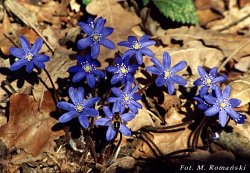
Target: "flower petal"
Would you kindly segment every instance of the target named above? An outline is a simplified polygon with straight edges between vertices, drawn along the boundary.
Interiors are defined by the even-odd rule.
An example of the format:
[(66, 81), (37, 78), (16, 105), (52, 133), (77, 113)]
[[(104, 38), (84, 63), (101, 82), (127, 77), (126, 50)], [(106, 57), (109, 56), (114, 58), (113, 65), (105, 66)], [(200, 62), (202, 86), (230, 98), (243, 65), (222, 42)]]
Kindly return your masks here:
[(26, 54), (29, 53), (30, 53), (31, 46), (30, 45), (30, 44), (26, 38), (26, 36), (25, 38), (22, 34), (20, 37), (20, 42), (23, 49)]
[(69, 67), (68, 72), (78, 72), (82, 70), (82, 67), (77, 65), (75, 66), (73, 66)]
[(193, 83), (193, 85), (198, 86), (202, 85), (203, 84), (202, 79), (203, 78), (198, 78), (200, 79), (196, 79)]
[(151, 40), (144, 42), (141, 43), (142, 48), (143, 47), (147, 47), (148, 46), (155, 45), (157, 43), (155, 41)]
[(137, 114), (138, 112), (138, 108), (132, 104), (130, 103), (126, 105), (128, 106), (128, 107), (133, 113)]
[(79, 87), (76, 93), (76, 98), (77, 96), (78, 103), (83, 103), (84, 98), (85, 94), (84, 88), (83, 87)]
[(78, 24), (81, 28), (82, 31), (88, 35), (92, 35), (94, 31), (93, 28), (92, 29), (90, 25), (83, 22), (79, 22)]
[(138, 64), (141, 65), (143, 62), (142, 53), (139, 49), (136, 53), (136, 59)]
[(107, 141), (108, 141), (112, 140), (115, 136), (117, 132), (113, 129), (112, 125), (111, 124), (108, 128), (107, 132), (106, 133), (106, 137)]
[(149, 56), (150, 57), (154, 57), (154, 54), (150, 49), (146, 48), (141, 48), (141, 52), (145, 55)]
[(32, 61), (31, 61), (27, 63), (26, 66), (26, 70), (29, 74), (30, 73), (33, 71), (34, 67), (34, 65)]
[(147, 68), (146, 66), (146, 71), (150, 72), (150, 73), (159, 75), (163, 72), (157, 68), (153, 66), (148, 66)]
[(102, 37), (106, 37), (112, 34), (114, 30), (115, 29), (110, 27), (107, 27), (103, 28), (101, 32), (102, 36)]
[(98, 97), (93, 97), (88, 99), (84, 102), (84, 107), (87, 108), (91, 107), (92, 106), (101, 99)]
[(206, 116), (212, 116), (218, 113), (220, 110), (218, 107), (219, 106), (213, 106), (211, 107), (210, 107), (204, 112)]
[(122, 54), (122, 59), (126, 58), (127, 56), (130, 57), (134, 55), (134, 53), (135, 55), (137, 51), (133, 49), (128, 49), (130, 50), (125, 51), (123, 55)]
[(217, 75), (218, 68), (216, 67), (215, 67), (211, 69), (209, 73), (213, 78)]
[(110, 111), (109, 107), (105, 106), (104, 105), (103, 110), (104, 114), (110, 119), (113, 117), (113, 113)]
[(122, 79), (118, 77), (121, 76), (119, 74), (115, 74), (111, 79), (111, 84), (115, 84), (121, 80)]
[(72, 111), (64, 113), (62, 116), (61, 115), (58, 121), (61, 123), (64, 123), (69, 121), (75, 117), (76, 115), (76, 111)]
[(95, 22), (95, 30), (98, 32), (96, 33), (101, 33), (102, 30), (106, 21), (107, 20), (101, 19), (97, 20)]
[(171, 96), (174, 92), (174, 83), (171, 79), (171, 78), (167, 79), (166, 78), (167, 89), (168, 87), (168, 92)]
[(239, 119), (240, 117), (238, 113), (234, 110), (231, 108), (225, 109), (225, 111), (234, 119)]
[(158, 87), (161, 86), (165, 85), (166, 81), (163, 76), (164, 75), (161, 75), (157, 77), (155, 81), (157, 87), (158, 85)]
[(222, 92), (219, 86), (215, 86), (215, 92), (217, 99), (222, 99)]
[(77, 42), (77, 45), (78, 49), (82, 50), (83, 49), (87, 48), (89, 46), (93, 43), (93, 41), (90, 36), (89, 37), (81, 39)]
[(224, 90), (223, 93), (223, 97), (224, 99), (229, 98), (231, 92), (231, 88), (230, 85), (227, 85)]
[(178, 75), (174, 74), (173, 77), (171, 77), (174, 82), (180, 85), (186, 85), (187, 83), (187, 81), (182, 77)]
[(142, 106), (142, 105), (137, 102), (133, 100), (131, 100), (131, 104), (132, 104), (138, 108), (140, 108), (141, 110)]
[(84, 108), (84, 111), (86, 115), (93, 117), (95, 117), (99, 115), (99, 113), (96, 109), (92, 108)]
[(68, 102), (58, 102), (57, 105), (58, 108), (63, 109), (68, 111), (72, 111), (76, 109), (75, 108), (74, 105)]
[(94, 73), (96, 75), (100, 77), (100, 78), (104, 78), (105, 77), (104, 73), (100, 70), (95, 70)]
[(28, 62), (26, 59), (21, 59), (15, 62), (15, 63), (10, 66), (10, 70), (14, 71), (19, 69), (23, 66)]
[(111, 72), (109, 73), (113, 73), (119, 70), (118, 69), (118, 68), (114, 66), (108, 66), (107, 68), (106, 66), (106, 71)]
[(223, 76), (219, 76), (213, 79), (212, 82), (214, 83), (223, 82), (227, 80), (227, 76), (225, 75), (221, 75)]
[(224, 111), (220, 111), (219, 114), (219, 121), (222, 127), (224, 127), (226, 125), (228, 117), (226, 112)]
[(45, 69), (45, 64), (44, 63), (39, 61), (35, 59), (34, 58), (32, 62), (37, 66), (37, 67), (41, 69)]
[(170, 71), (173, 73), (175, 73), (182, 70), (187, 66), (187, 62), (186, 61), (182, 61), (178, 63), (172, 67)]
[(118, 97), (121, 97), (123, 95), (123, 91), (118, 88), (114, 87), (110, 89), (112, 90), (110, 91), (114, 92), (112, 93)]
[(209, 103), (210, 104), (215, 104), (217, 100), (217, 99), (211, 96), (207, 95), (205, 96), (204, 97), (205, 101)]
[(40, 37), (37, 39), (36, 40), (33, 45), (31, 49), (32, 54), (35, 55), (39, 52), (42, 47), (43, 43), (43, 39)]
[(121, 105), (119, 101), (115, 101), (117, 102), (114, 102), (114, 104), (112, 108), (112, 112), (115, 113), (116, 112), (120, 112), (121, 110)]
[(136, 101), (141, 99), (141, 95), (135, 93), (134, 95), (133, 93), (133, 99)]
[(101, 118), (96, 120), (95, 120), (94, 124), (96, 125), (103, 126), (109, 126), (111, 124), (111, 120), (108, 118)]
[(80, 71), (78, 72), (73, 76), (72, 81), (75, 83), (81, 81), (86, 75), (87, 74), (83, 71)]
[(91, 49), (91, 56), (94, 58), (92, 59), (96, 59), (98, 56), (100, 52), (100, 45), (99, 44), (95, 42), (92, 46)]
[(117, 45), (125, 47), (132, 48), (133, 44), (127, 41), (122, 41), (117, 44)]
[(168, 52), (164, 52), (163, 57), (163, 66), (165, 70), (170, 69), (171, 63), (171, 58)]
[(78, 119), (80, 123), (82, 126), (82, 127), (86, 128), (85, 129), (89, 127), (89, 122), (87, 117), (83, 112), (79, 114)]
[(238, 107), (241, 103), (241, 100), (233, 98), (229, 100), (230, 103), (232, 108)]
[(23, 58), (25, 55), (25, 51), (24, 53), (23, 49), (18, 48), (14, 47), (11, 47), (9, 50), (10, 54), (18, 58)]
[(89, 86), (89, 87), (94, 88), (95, 86), (96, 80), (93, 74), (88, 74), (86, 75), (87, 83)]
[(150, 38), (151, 37), (147, 35), (143, 35), (139, 40), (139, 42), (142, 42), (140, 43), (148, 41)]
[(204, 78), (207, 74), (207, 72), (200, 66), (197, 67), (197, 68), (200, 75), (200, 76)]
[(139, 40), (134, 36), (128, 36), (128, 41), (132, 43), (132, 42), (137, 41)]
[(110, 97), (109, 99), (108, 97), (108, 102), (113, 103), (117, 101), (119, 99), (116, 97)]
[(74, 104), (74, 105), (79, 104), (77, 94), (77, 90), (72, 87), (71, 86), (68, 90), (69, 96), (71, 100)]
[(127, 136), (131, 136), (131, 131), (128, 127), (123, 124), (120, 124), (120, 126), (119, 130), (123, 135)]
[(206, 86), (201, 86), (203, 87), (199, 90), (199, 94), (201, 97), (205, 97), (203, 96), (207, 95), (208, 89), (209, 91), (209, 86), (205, 85)]
[(130, 121), (131, 120), (135, 117), (135, 114), (131, 113), (126, 113), (121, 115), (121, 119), (126, 122)]
[(100, 41), (100, 45), (101, 44), (106, 47), (110, 49), (115, 49), (115, 46), (113, 42), (108, 39), (104, 38), (103, 37)]
[(150, 58), (150, 60), (153, 64), (154, 62), (154, 64), (157, 68), (162, 70), (163, 72), (164, 70), (164, 69), (162, 65), (158, 59), (156, 58)]
[(35, 54), (34, 59), (41, 62), (46, 62), (50, 60), (50, 57), (46, 55), (41, 54), (40, 55), (36, 55)]

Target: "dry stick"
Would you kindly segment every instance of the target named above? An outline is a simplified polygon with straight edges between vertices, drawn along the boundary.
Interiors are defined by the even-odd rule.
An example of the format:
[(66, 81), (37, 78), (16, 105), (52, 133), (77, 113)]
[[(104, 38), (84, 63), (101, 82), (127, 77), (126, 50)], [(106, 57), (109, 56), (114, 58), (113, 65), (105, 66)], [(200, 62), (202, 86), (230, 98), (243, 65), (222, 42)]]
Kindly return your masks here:
[(247, 41), (240, 45), (240, 47), (233, 52), (219, 67), (218, 70), (219, 71), (234, 57), (237, 53), (247, 45), (250, 43), (250, 39), (247, 40)]
[(59, 100), (59, 96), (57, 92), (53, 81), (49, 73), (46, 69), (43, 69), (46, 74), (48, 77), (54, 91), (55, 96), (56, 98), (56, 102), (60, 101)]
[(241, 18), (240, 19), (235, 21), (228, 25), (222, 28), (217, 30), (218, 31), (220, 32), (226, 30), (239, 23), (243, 21), (249, 17), (250, 17), (250, 13), (245, 16)]

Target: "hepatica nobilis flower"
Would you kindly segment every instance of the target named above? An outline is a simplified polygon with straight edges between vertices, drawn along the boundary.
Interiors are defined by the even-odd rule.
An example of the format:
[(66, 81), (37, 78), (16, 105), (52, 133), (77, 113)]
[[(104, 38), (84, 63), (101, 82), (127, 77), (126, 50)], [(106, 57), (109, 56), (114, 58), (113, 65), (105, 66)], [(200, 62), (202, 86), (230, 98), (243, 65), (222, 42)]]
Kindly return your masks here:
[(138, 65), (134, 64), (129, 65), (129, 59), (130, 58), (126, 57), (123, 62), (122, 58), (118, 57), (115, 62), (115, 66), (108, 66), (106, 69), (107, 71), (112, 73), (114, 74), (112, 78), (111, 79), (111, 84), (114, 84), (120, 81), (123, 85), (126, 81), (134, 82), (134, 74), (138, 67)]
[(30, 74), (33, 70), (35, 66), (36, 66), (41, 69), (44, 69), (45, 67), (44, 61), (45, 63), (51, 59), (47, 56), (42, 54), (39, 54), (39, 52), (43, 44), (43, 42), (42, 38), (38, 38), (34, 43), (32, 46), (30, 44), (27, 39), (23, 36), (20, 36), (20, 41), (22, 48), (19, 48), (13, 47), (9, 49), (11, 55), (12, 55), (18, 58), (18, 59), (15, 63), (10, 66), (10, 69), (13, 71), (20, 69), (22, 66), (26, 65), (26, 71)]
[(151, 62), (153, 62), (155, 66), (150, 66), (146, 67), (146, 70), (151, 73), (154, 74), (158, 75), (158, 76), (155, 81), (156, 85), (159, 86), (167, 85), (168, 91), (169, 94), (173, 94), (174, 90), (174, 83), (176, 83), (180, 85), (186, 85), (187, 83), (187, 81), (182, 77), (176, 74), (175, 73), (184, 69), (187, 65), (186, 61), (182, 61), (178, 63), (172, 67), (170, 67), (171, 65), (171, 59), (170, 55), (166, 52), (164, 52), (163, 57), (163, 64), (161, 64), (159, 60), (155, 58), (150, 58)]
[(226, 125), (228, 118), (227, 114), (234, 120), (237, 122), (237, 121), (241, 120), (240, 114), (236, 112), (233, 108), (234, 108), (240, 105), (241, 101), (238, 99), (233, 98), (229, 99), (229, 98), (231, 91), (231, 87), (228, 85), (227, 85), (222, 93), (221, 89), (217, 86), (215, 86), (215, 96), (217, 97), (214, 97), (210, 95), (204, 96), (205, 101), (212, 105), (212, 106), (207, 109), (206, 108), (205, 115), (208, 116), (212, 116), (217, 114), (218, 112), (219, 114), (219, 121), (222, 127), (223, 127)]
[(143, 108), (141, 107), (143, 106), (136, 101), (141, 99), (141, 97), (139, 94), (135, 93), (138, 88), (138, 85), (135, 85), (133, 89), (132, 87), (132, 83), (130, 82), (126, 82), (126, 84), (123, 90), (123, 92), (121, 89), (114, 87), (111, 90), (116, 97), (110, 97), (108, 100), (109, 102), (114, 103), (113, 107), (112, 112), (124, 112), (125, 108), (129, 108), (134, 114), (138, 113), (138, 108)]
[(108, 39), (106, 37), (112, 34), (114, 29), (110, 27), (104, 27), (105, 21), (107, 21), (101, 18), (98, 18), (94, 23), (90, 24), (82, 22), (79, 23), (79, 25), (83, 31), (83, 32), (87, 34), (87, 37), (79, 40), (77, 43), (77, 47), (80, 49), (82, 49), (86, 48), (90, 46), (91, 48), (91, 55), (95, 60), (99, 54), (100, 50), (100, 44), (110, 49), (114, 49), (115, 47), (114, 43)]
[(228, 79), (227, 78), (226, 75), (218, 76), (217, 75), (218, 68), (216, 67), (212, 68), (208, 73), (200, 66), (198, 66), (198, 71), (201, 77), (193, 82), (194, 85), (197, 86), (201, 86), (201, 88), (199, 92), (202, 97), (206, 95), (209, 90), (210, 89), (214, 89), (218, 82), (223, 82)]
[(92, 60), (90, 55), (88, 54), (87, 53), (86, 57), (77, 56), (77, 65), (75, 66), (70, 67), (68, 70), (68, 72), (72, 72), (75, 73), (72, 79), (73, 83), (78, 82), (85, 78), (86, 76), (87, 84), (90, 86), (88, 87), (94, 88), (96, 81), (96, 77), (94, 76), (97, 76), (101, 78), (104, 78), (104, 73), (100, 70), (97, 69), (98, 63), (96, 60)]
[(108, 126), (108, 129), (106, 133), (106, 139), (109, 141), (113, 139), (119, 130), (123, 135), (127, 136), (131, 136), (131, 131), (126, 125), (128, 121), (132, 120), (135, 116), (135, 114), (131, 113), (125, 113), (111, 112), (109, 108), (106, 105), (105, 107), (104, 105), (103, 110), (106, 116), (105, 118), (102, 118), (95, 120), (95, 124), (97, 125), (104, 126)]
[(127, 57), (127, 56), (132, 57), (134, 54), (136, 57), (136, 59), (139, 65), (140, 65), (143, 63), (143, 59), (142, 56), (145, 55), (149, 56), (150, 57), (154, 57), (154, 56), (153, 52), (149, 49), (146, 47), (157, 44), (156, 43), (156, 42), (152, 40), (148, 40), (150, 39), (150, 36), (144, 35), (142, 37), (138, 39), (134, 36), (130, 36), (128, 37), (128, 41), (122, 41), (117, 44), (120, 46), (128, 47), (129, 49), (130, 50), (126, 50), (122, 56), (123, 59)]
[(64, 102), (58, 102), (56, 107), (69, 111), (65, 113), (59, 118), (59, 122), (62, 123), (63, 123), (67, 122), (76, 117), (78, 117), (78, 119), (80, 123), (84, 128), (88, 128), (89, 125), (88, 116), (95, 117), (99, 115), (99, 113), (96, 109), (92, 108), (91, 108), (94, 104), (100, 100), (100, 98), (98, 97), (94, 97), (86, 99), (84, 99), (84, 94), (85, 96), (84, 90), (81, 86), (77, 89), (72, 88), (74, 87), (70, 87), (68, 93), (69, 91), (69, 96), (71, 100), (74, 103)]

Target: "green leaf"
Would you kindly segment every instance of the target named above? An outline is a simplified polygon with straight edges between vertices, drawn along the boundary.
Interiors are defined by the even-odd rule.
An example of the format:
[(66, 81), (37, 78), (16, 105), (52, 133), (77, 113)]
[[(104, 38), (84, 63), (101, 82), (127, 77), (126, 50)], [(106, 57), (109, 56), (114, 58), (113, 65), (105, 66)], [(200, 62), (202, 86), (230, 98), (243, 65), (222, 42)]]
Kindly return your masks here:
[(85, 6), (89, 4), (91, 1), (92, 0), (82, 0), (82, 4), (86, 5)]
[(156, 6), (165, 16), (171, 18), (173, 21), (182, 22), (180, 23), (196, 24), (198, 23), (198, 18), (196, 14), (196, 10), (195, 8), (192, 0), (152, 0)]
[(142, 0), (143, 4), (143, 6), (147, 6), (145, 5), (149, 4), (150, 0)]

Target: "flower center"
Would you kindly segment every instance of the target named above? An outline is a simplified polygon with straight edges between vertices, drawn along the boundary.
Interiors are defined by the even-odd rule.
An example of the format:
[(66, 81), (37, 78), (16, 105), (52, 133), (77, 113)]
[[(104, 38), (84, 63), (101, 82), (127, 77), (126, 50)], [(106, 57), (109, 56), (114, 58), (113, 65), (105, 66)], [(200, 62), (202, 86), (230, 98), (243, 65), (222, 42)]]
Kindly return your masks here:
[(84, 71), (88, 73), (92, 70), (91, 69), (90, 65), (86, 65), (84, 68)]
[(206, 82), (207, 84), (211, 84), (212, 80), (211, 79), (207, 79)]
[(202, 77), (203, 85), (211, 86), (213, 78), (211, 75), (207, 75), (209, 76), (205, 76), (203, 79)]
[(78, 104), (80, 105), (76, 105), (75, 108), (77, 112), (82, 112), (84, 107), (83, 106), (82, 104)]
[(129, 97), (127, 96), (125, 96), (124, 99), (126, 102), (129, 101)]
[(125, 67), (121, 67), (120, 69), (121, 73), (125, 74), (126, 73), (128, 72), (126, 68)]
[(25, 59), (28, 59), (26, 60), (31, 61), (33, 58), (33, 54), (32, 53), (28, 53), (27, 55), (26, 53)]
[(224, 108), (228, 105), (226, 103), (222, 102), (221, 104), (220, 102), (220, 107), (223, 108)]
[(141, 46), (139, 42), (137, 41), (134, 42), (132, 47), (137, 50), (141, 48)]
[(101, 36), (100, 35), (95, 33), (95, 35), (94, 33), (91, 37), (93, 41), (98, 42), (100, 41)]

